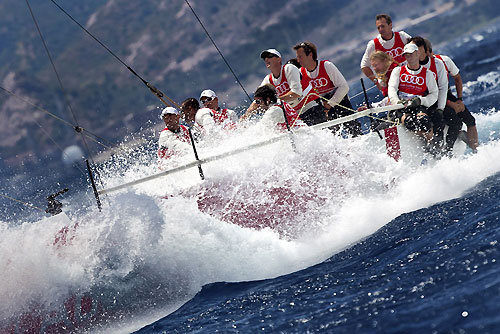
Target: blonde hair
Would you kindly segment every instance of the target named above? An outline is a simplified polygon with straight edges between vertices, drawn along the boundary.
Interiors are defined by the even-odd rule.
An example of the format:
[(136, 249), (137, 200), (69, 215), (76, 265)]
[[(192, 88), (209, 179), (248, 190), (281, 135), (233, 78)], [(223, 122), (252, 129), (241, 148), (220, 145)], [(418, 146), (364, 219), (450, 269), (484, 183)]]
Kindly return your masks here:
[(386, 74), (392, 63), (395, 63), (399, 65), (393, 58), (392, 56), (382, 51), (376, 51), (370, 55), (370, 61), (378, 60), (386, 64), (384, 72), (380, 73), (375, 73), (376, 77), (384, 82), (386, 78)]

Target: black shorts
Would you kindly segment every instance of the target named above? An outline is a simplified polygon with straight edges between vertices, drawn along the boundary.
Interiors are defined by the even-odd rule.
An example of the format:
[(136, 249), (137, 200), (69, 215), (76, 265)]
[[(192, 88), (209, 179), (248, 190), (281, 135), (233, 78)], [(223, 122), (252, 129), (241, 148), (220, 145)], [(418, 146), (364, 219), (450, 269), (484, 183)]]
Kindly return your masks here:
[[(458, 117), (462, 120), (463, 123), (465, 123), (467, 127), (475, 126), (476, 124), (475, 119), (471, 114), (467, 108), (466, 106), (464, 112), (457, 113)], [(450, 90), (448, 90), (448, 92), (447, 99), (453, 102), (455, 102), (459, 99), (452, 94)]]

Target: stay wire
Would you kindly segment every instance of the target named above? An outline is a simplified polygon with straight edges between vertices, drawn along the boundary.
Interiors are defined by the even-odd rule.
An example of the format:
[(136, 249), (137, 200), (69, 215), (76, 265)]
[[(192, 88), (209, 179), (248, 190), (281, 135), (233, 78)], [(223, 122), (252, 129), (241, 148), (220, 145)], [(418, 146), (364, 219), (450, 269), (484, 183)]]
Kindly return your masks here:
[[(76, 24), (91, 37), (99, 44), (109, 53), (117, 60), (123, 65), (133, 74), (143, 82), (150, 90), (152, 92), (167, 106), (174, 106), (180, 109), (180, 106), (173, 100), (143, 78), (138, 74), (103, 43), (77, 21), (65, 10), (58, 4), (53, 0), (49, 0), (57, 7)], [(171, 103), (167, 103), (163, 98), (164, 96)]]
[[(80, 129), (76, 116), (71, 106), (68, 93), (65, 89), (58, 72), (52, 57), (50, 53), (44, 38), (40, 29), (37, 21), (28, 0), (26, 0), (27, 5), (37, 30), (46, 52), (54, 71), (58, 81), (61, 89), (66, 100), (67, 105), (69, 109), (77, 127), (75, 129), (78, 133), (79, 131), (76, 129)], [(90, 151), (84, 136), (80, 133), (88, 156), (93, 161), (91, 156)]]
[[(75, 125), (41, 107), (20, 96), (9, 90), (1, 86), (0, 85), (0, 89), (6, 93), (17, 98), (25, 103), (30, 105), (36, 109), (45, 113), (59, 121), (73, 128), (76, 132), (81, 132), (79, 131), (86, 132), (82, 134), (88, 137), (89, 139), (107, 149), (110, 149), (113, 144), (107, 140), (95, 134), (84, 128), (75, 126)], [(102, 141), (106, 141), (108, 145), (101, 142)]]
[[(65, 153), (63, 148), (56, 142), (44, 128), (39, 122), (35, 120), (35, 121), (40, 128), (45, 134), (52, 142), (62, 153), (62, 154), (66, 156), (66, 153)], [(77, 163), (74, 163), (74, 164), (80, 171), (83, 175), (84, 176), (86, 177), (86, 174), (82, 169)]]
[(250, 101), (252, 100), (242, 84), (237, 76), (220, 50), (213, 39), (194, 10), (190, 4), (188, 0), (185, 0), (186, 4), (188, 5), (195, 17), (198, 21), (204, 30), (210, 40), (218, 52), (229, 69), (244, 92)]
[(0, 193), (0, 197), (1, 196), (8, 199), (22, 204), (31, 208), (36, 209), (45, 213), (45, 210), (30, 203), (22, 201), (12, 197)]
[[(9, 94), (36, 108), (37, 109), (48, 114), (58, 120), (74, 128), (73, 124), (42, 108), (36, 105), (16, 94), (5, 88), (0, 86), (0, 89)], [(51, 137), (51, 136), (39, 122), (36, 119), (35, 122), (43, 132), (49, 139), (54, 145), (54, 146), (58, 148), (64, 156), (67, 156), (62, 147), (58, 144), (56, 140)], [(77, 167), (77, 169), (81, 172), (84, 177), (88, 176), (78, 163), (74, 162), (73, 165)], [(87, 134), (82, 134), (95, 142), (105, 147), (111, 148), (91, 137)], [(15, 199), (8, 197), (10, 196), (3, 195), (4, 197), (15, 200)], [(80, 128), (84, 131), (88, 131), (82, 128)], [(27, 202), (28, 206), (33, 206), (28, 203)], [(38, 209), (40, 208), (34, 207)]]
[[(89, 158), (95, 167), (95, 161), (94, 161), (90, 150), (84, 135), (79, 131), (81, 128), (79, 125), (70, 103), (69, 96), (64, 88), (56, 67), (51, 55), (44, 38), (42, 34), (37, 21), (28, 0), (26, 0), (27, 5), (33, 20), (43, 44), (54, 71), (57, 77), (60, 87), (63, 92), (68, 106), (75, 121), (76, 126), (74, 130), (80, 133), (86, 151)], [(105, 186), (104, 185), (101, 178), (97, 168), (94, 168), (98, 180), (101, 184), (101, 186)]]

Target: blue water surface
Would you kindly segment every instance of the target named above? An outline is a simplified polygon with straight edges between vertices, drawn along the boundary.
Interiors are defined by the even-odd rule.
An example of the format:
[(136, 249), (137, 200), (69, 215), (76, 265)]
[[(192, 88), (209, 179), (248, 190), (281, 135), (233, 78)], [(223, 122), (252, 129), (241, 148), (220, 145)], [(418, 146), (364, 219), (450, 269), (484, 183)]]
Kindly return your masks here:
[(500, 225), (500, 174), (496, 174), (481, 183), (461, 198), (438, 204), (428, 208), (401, 215), (367, 239), (315, 266), (289, 275), (257, 282), (217, 283), (208, 285), (194, 298), (172, 314), (141, 330), (137, 333), (184, 333), (188, 332), (221, 333), (277, 332), (290, 333), (324, 332), (363, 333), (497, 333), (500, 326), (500, 277), (498, 273)]

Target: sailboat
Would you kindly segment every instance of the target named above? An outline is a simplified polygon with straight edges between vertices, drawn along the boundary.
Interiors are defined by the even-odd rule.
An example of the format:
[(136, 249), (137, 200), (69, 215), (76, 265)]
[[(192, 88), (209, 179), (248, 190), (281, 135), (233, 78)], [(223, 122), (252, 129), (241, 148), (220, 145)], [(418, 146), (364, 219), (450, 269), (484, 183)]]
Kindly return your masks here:
[[(314, 170), (301, 170), (298, 166), (284, 178), (282, 174), (271, 175), (268, 179), (262, 178), (258, 169), (250, 169), (249, 174), (243, 183), (237, 178), (210, 178), (210, 169), (203, 174), (208, 180), (174, 193), (165, 193), (158, 197), (167, 205), (171, 205), (171, 198), (179, 195), (184, 198), (196, 200), (198, 211), (216, 219), (250, 229), (267, 229), (278, 232), (283, 238), (292, 239), (304, 231), (293, 225), (294, 219), (303, 215), (314, 215), (322, 206), (331, 204), (331, 198), (336, 193), (350, 190), (342, 187), (341, 182), (335, 182), (349, 177), (349, 169), (338, 160), (343, 158), (348, 159), (349, 153), (339, 149), (329, 153), (340, 159), (329, 159), (320, 149), (318, 156), (313, 157), (318, 168), (327, 169), (336, 176), (330, 184), (324, 181), (325, 174), (316, 175)], [(94, 326), (103, 318), (113, 317), (115, 313), (107, 296), (97, 288), (97, 291), (76, 292), (56, 305), (45, 306), (33, 305), (31, 309), (14, 319), (7, 319), (7, 326), (0, 328), (0, 332), (13, 333), (28, 331), (35, 332), (70, 332)], [(92, 186), (98, 200), (102, 196), (129, 189), (154, 180), (178, 173), (195, 170), (203, 166), (208, 166), (212, 163), (224, 163), (225, 159), (233, 159), (240, 154), (252, 154), (256, 150), (261, 152), (272, 145), (271, 151), (286, 150), (291, 157), (300, 157), (300, 144), (298, 153), (294, 153), (290, 140), (307, 142), (311, 138), (331, 136), (327, 128), (365, 116), (402, 108), (401, 104), (392, 107), (370, 109), (350, 116), (291, 133), (276, 133), (272, 136), (234, 149), (194, 159), (190, 162), (138, 179), (101, 189), (94, 183)], [(389, 159), (393, 159), (394, 164), (403, 163), (418, 166), (427, 158), (413, 135), (400, 126), (385, 131), (381, 138), (374, 132), (360, 138), (340, 139), (351, 142), (360, 142), (364, 145), (370, 145), (373, 151), (387, 153)], [(55, 232), (51, 248), (58, 253), (64, 255), (64, 250), (71, 247), (78, 238), (79, 222), (72, 222), (63, 212), (39, 222), (48, 226), (64, 226)], [(142, 80), (151, 91), (162, 99), (165, 95), (146, 81)], [(247, 180), (260, 180), (263, 187), (257, 187)], [(233, 192), (236, 183), (239, 187), (237, 192)], [(336, 138), (335, 145), (343, 146)], [(123, 310), (117, 310), (116, 314), (124, 314)], [(91, 171), (89, 178), (94, 179)], [(306, 148), (312, 148), (309, 142)], [(455, 149), (457, 155), (461, 150)], [(390, 191), (389, 183), (386, 191)]]

